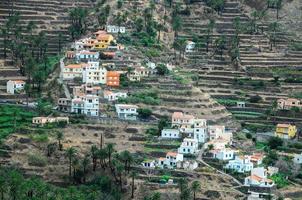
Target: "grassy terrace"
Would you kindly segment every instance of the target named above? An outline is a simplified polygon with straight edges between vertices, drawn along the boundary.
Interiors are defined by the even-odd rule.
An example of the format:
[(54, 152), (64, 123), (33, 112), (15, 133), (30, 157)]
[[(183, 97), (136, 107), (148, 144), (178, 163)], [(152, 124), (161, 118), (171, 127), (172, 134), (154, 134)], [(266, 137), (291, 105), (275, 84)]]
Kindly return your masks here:
[(36, 114), (35, 112), (29, 111), (24, 108), (22, 108), (15, 106), (0, 105), (0, 139), (4, 139), (5, 138), (16, 130), (22, 127), (24, 127), (30, 124), (31, 124), (32, 118), (37, 115)]

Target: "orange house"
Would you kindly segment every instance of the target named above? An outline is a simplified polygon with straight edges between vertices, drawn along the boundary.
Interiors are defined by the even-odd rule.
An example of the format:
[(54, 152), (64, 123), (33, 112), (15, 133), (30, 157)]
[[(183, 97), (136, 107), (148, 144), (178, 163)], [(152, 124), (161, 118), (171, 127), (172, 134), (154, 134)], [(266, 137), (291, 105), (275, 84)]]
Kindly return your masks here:
[(118, 87), (120, 83), (120, 76), (119, 72), (113, 71), (108, 71), (107, 74), (107, 80), (106, 84), (107, 86)]

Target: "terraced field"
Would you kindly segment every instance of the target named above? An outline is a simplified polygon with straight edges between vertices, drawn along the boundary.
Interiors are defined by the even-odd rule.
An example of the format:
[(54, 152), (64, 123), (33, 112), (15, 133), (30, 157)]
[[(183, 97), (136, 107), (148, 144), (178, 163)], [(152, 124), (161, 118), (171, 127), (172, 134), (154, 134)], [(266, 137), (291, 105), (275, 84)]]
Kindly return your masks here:
[[(273, 101), (281, 98), (285, 98), (302, 90), (301, 84), (295, 83), (288, 77), (301, 77), (302, 52), (291, 50), (289, 46), (291, 37), (283, 32), (277, 32), (276, 46), (271, 49), (269, 39), (267, 33), (268, 23), (258, 24), (263, 33), (251, 34), (239, 34), (240, 42), (240, 65), (237, 67), (233, 65), (226, 49), (222, 55), (211, 55), (215, 48), (213, 43), (209, 45), (209, 53), (206, 52), (206, 48), (201, 48), (197, 51), (186, 55), (187, 59), (187, 64), (183, 67), (199, 74), (199, 79), (198, 84), (200, 89), (219, 101), (246, 101), (246, 108), (237, 109), (237, 111), (232, 111), (237, 107), (234, 105), (228, 105), (228, 109), (233, 112), (236, 118), (240, 120), (252, 123), (263, 123), (266, 119), (263, 113), (271, 106)], [(213, 41), (223, 35), (229, 40), (235, 35), (235, 28), (233, 24), (236, 18), (240, 19), (240, 23), (244, 24), (250, 20), (249, 16), (244, 13), (242, 9), (242, 5), (237, 0), (228, 0), (221, 15), (214, 14), (210, 17), (215, 20), (215, 25), (212, 37)], [(189, 7), (196, 11), (189, 16), (184, 17), (184, 27), (183, 31), (180, 35), (181, 38), (190, 39), (197, 36), (205, 36), (207, 25), (210, 21), (204, 17), (206, 13), (200, 13), (199, 8), (206, 8), (205, 4), (201, 1), (197, 1)], [(287, 122), (293, 120), (288, 116), (277, 116), (275, 120), (267, 120), (268, 123)], [(262, 99), (261, 101), (252, 103), (249, 97), (259, 95)], [(301, 125), (301, 119), (295, 120)]]

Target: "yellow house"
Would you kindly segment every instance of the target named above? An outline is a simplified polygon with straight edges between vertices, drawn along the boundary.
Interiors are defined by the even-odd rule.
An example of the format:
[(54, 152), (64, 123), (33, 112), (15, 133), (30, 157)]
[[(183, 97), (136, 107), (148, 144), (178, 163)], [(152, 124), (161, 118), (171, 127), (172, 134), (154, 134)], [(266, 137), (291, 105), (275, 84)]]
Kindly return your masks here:
[(278, 124), (276, 128), (275, 136), (285, 139), (290, 139), (295, 137), (297, 133), (297, 129), (295, 125), (287, 124)]
[(108, 47), (113, 40), (114, 42), (114, 37), (110, 34), (102, 34), (98, 35), (96, 39), (97, 39), (97, 42), (94, 47), (96, 49), (104, 49), (108, 48)]

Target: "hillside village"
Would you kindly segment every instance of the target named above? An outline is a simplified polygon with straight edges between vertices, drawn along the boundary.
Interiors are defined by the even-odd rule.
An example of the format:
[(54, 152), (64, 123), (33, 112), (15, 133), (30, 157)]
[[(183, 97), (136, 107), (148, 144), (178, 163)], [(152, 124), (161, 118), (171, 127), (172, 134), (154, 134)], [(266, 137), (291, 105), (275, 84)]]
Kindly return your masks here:
[[(281, 199), (302, 199), (302, 143), (301, 139), (302, 121), (302, 44), (298, 21), (302, 19), (302, 12), (292, 8), (302, 6), (297, 0), (240, 1), (236, 0), (115, 0), (80, 1), (34, 0), (5, 0), (0, 2), (0, 51), (0, 191), (2, 199), (117, 199), (159, 200), (244, 199), (252, 200)], [(298, 13), (296, 19), (289, 14), (292, 10)], [(290, 23), (298, 23), (297, 27), (288, 27)]]

